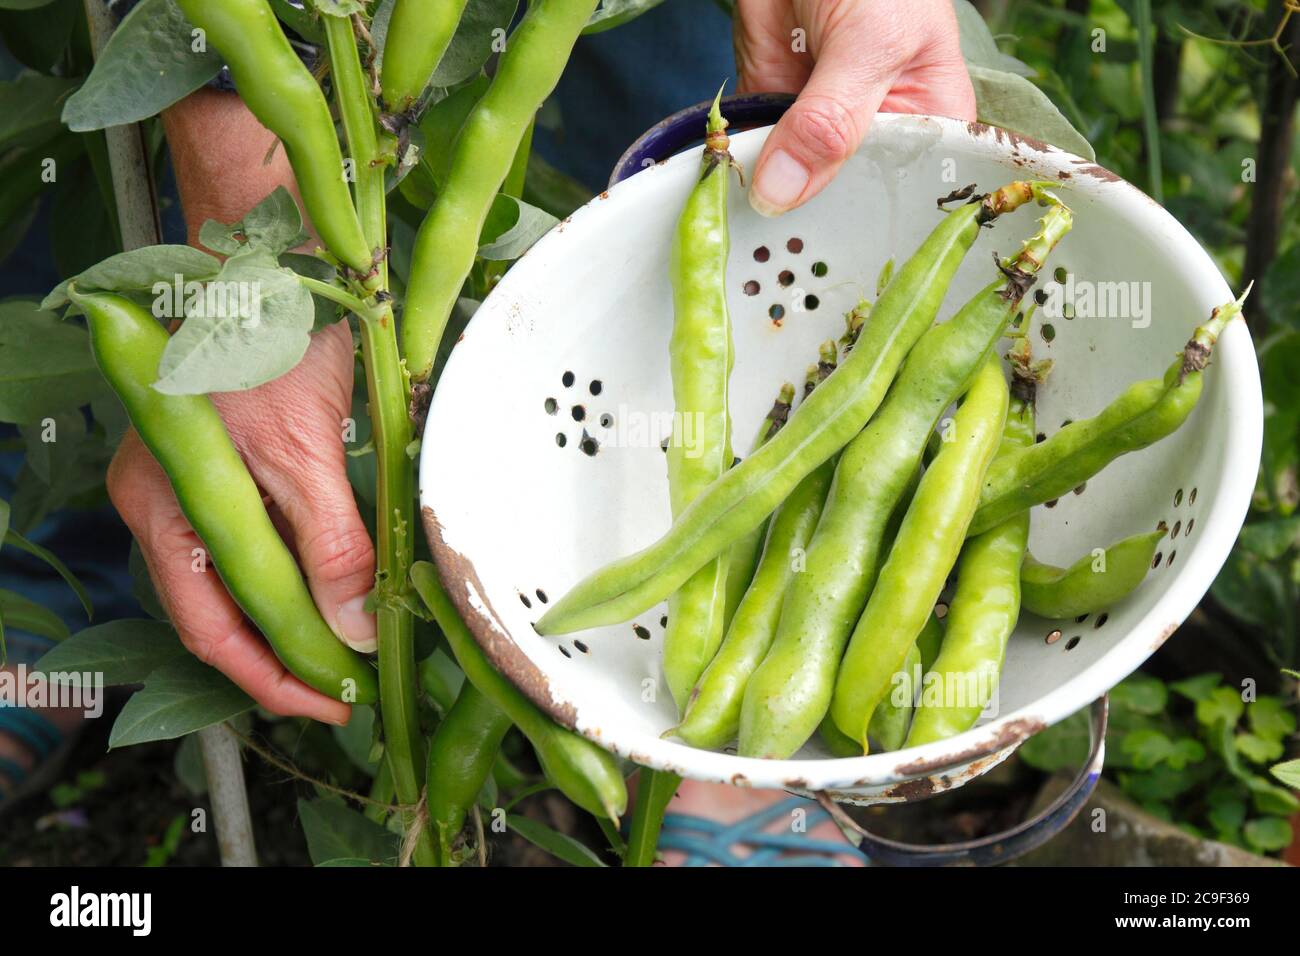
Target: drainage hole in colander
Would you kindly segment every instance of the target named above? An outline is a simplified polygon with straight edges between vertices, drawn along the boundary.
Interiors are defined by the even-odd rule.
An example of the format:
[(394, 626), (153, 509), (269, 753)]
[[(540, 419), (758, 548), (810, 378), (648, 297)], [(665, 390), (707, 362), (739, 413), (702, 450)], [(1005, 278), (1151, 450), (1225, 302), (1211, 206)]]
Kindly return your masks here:
[(753, 253), (753, 258), (760, 263), (764, 263), (768, 261), (770, 257), (770, 250), (765, 246), (760, 246), (755, 249)]
[(1062, 632), (1058, 629), (1054, 629), (1046, 635), (1045, 642), (1049, 645), (1054, 644), (1059, 641), (1062, 636)]
[(529, 598), (524, 593), (519, 593), (518, 595), (521, 602), (525, 607), (530, 609), (532, 608), (532, 604)]
[(1177, 552), (1176, 550), (1171, 550), (1171, 551), (1166, 562), (1166, 568), (1172, 565), (1175, 559)]
[(828, 273), (829, 269), (827, 264), (823, 261), (819, 260), (812, 265), (811, 272), (814, 277), (821, 278), (825, 277)]
[(671, 441), (671, 435), (661, 440), (660, 445), (661, 451), (665, 453), (667, 452), (669, 445)]
[(603, 413), (600, 417), (599, 421), (601, 426), (608, 429), (612, 427), (614, 422), (612, 414), (607, 413)]
[(1065, 649), (1067, 652), (1072, 650), (1080, 644), (1081, 637), (1077, 635), (1070, 638), (1065, 645)]
[(745, 282), (743, 288), (744, 294), (748, 296), (755, 296), (760, 292), (761, 287), (759, 282), (751, 279)]
[(1076, 617), (1076, 623), (1082, 623), (1088, 619), (1089, 614), (1085, 613), (1080, 615)]
[(586, 411), (583, 405), (574, 405), (571, 409), (571, 413), (572, 417), (575, 422), (580, 422), (584, 420), (586, 416)]
[(559, 652), (569, 659), (573, 658), (570, 652), (564, 645), (557, 645)]
[(820, 299), (815, 295), (809, 294), (804, 297), (804, 306), (806, 310), (811, 311), (816, 310), (820, 304)]
[(1108, 612), (1104, 612), (1098, 616), (1098, 617), (1094, 624), (1094, 628), (1098, 629), (1105, 625), (1108, 620)]
[(1194, 526), (1195, 520), (1194, 518), (1190, 518), (1187, 525), (1185, 532), (1185, 537), (1190, 537)]
[(651, 635), (649, 630), (641, 624), (633, 624), (633, 630), (636, 637), (642, 640), (650, 640)]
[(662, 615), (659, 620), (659, 624), (661, 628), (666, 628), (667, 624), (667, 615)]
[(563, 448), (567, 445), (567, 438), (564, 433), (556, 433), (556, 443), (558, 447)]
[(1182, 525), (1180, 520), (1175, 522), (1175, 523), (1170, 534), (1171, 539), (1175, 538), (1179, 535)]
[(562, 376), (562, 385), (566, 388), (572, 387), (576, 378), (572, 371), (565, 371)]
[(1060, 427), (1064, 428), (1072, 424), (1073, 420), (1068, 418), (1063, 420)]
[(1160, 566), (1163, 556), (1162, 552), (1157, 551), (1153, 559), (1152, 565), (1152, 569), (1156, 569)]
[(589, 384), (589, 391), (591, 395), (596, 396), (600, 395), (603, 388), (603, 384), (601, 380), (597, 379), (591, 381)]
[(1054, 508), (1058, 503), (1060, 499), (1052, 499), (1044, 502), (1044, 507), (1049, 508)]
[(1053, 277), (1056, 282), (1060, 284), (1065, 284), (1068, 278), (1068, 273), (1065, 267), (1059, 266), (1054, 270)]
[(1073, 494), (1078, 495), (1082, 495), (1086, 489), (1087, 485), (1086, 481), (1073, 489)]
[(584, 454), (590, 457), (594, 457), (599, 450), (599, 442), (584, 429), (582, 438), (580, 444), (580, 448)]
[(574, 647), (580, 652), (584, 654), (589, 654), (589, 649), (587, 645), (581, 641), (575, 639), (573, 642)]
[(1038, 432), (1035, 438), (1035, 443), (1040, 443), (1046, 440), (1046, 433)]
[(794, 283), (794, 275), (792, 271), (788, 269), (781, 271), (778, 275), (778, 284), (783, 287), (788, 287)]
[(1198, 490), (1195, 486), (1191, 491), (1188, 500), (1189, 506), (1195, 504), (1198, 492)]
[(1054, 340), (1056, 333), (1054, 326), (1049, 323), (1044, 323), (1040, 328), (1040, 334), (1045, 342), (1050, 343)]
[(548, 415), (553, 415), (557, 414), (559, 405), (556, 399), (549, 397), (545, 399), (544, 408)]
[(774, 304), (769, 307), (768, 314), (774, 324), (780, 327), (785, 313), (784, 307), (778, 304)]
[(1040, 306), (1045, 305), (1048, 300), (1048, 292), (1044, 289), (1040, 288), (1034, 292), (1034, 298), (1036, 303)]
[(1174, 498), (1174, 506), (1177, 507), (1181, 505), (1183, 498), (1184, 494), (1183, 489), (1179, 488), (1175, 493)]
[(1062, 306), (1062, 315), (1067, 320), (1073, 320), (1075, 317), (1075, 311), (1072, 305), (1067, 303)]
[(548, 598), (546, 594), (542, 589), (535, 589), (536, 596), (539, 601), (544, 604), (548, 602)]
[(803, 250), (804, 246), (803, 239), (796, 237), (791, 237), (786, 244), (787, 251), (793, 254), (800, 254)]

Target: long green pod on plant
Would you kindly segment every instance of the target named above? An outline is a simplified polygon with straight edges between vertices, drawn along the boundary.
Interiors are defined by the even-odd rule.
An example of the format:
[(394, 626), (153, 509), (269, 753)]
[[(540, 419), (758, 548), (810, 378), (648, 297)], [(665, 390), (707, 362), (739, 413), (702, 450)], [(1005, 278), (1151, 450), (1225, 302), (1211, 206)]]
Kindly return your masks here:
[(206, 40), (222, 55), (243, 101), (262, 124), (282, 141), (311, 222), (330, 253), (363, 277), (371, 272), (376, 251), (368, 246), (345, 176), (342, 155), (330, 110), (319, 85), (292, 48), (267, 0), (176, 0), (188, 20), (206, 34)]
[(429, 377), (443, 332), (475, 259), (481, 232), (494, 198), (511, 169), (519, 145), (540, 106), (555, 87), (579, 35), (599, 0), (533, 0), (519, 24), (508, 38), (487, 91), (470, 112), (456, 138), (445, 183), (419, 229), (412, 252), (410, 273), (402, 325), (403, 354), (413, 381), (423, 381)]
[(122, 403), (136, 431), (165, 472), (185, 516), (202, 541), (224, 585), (292, 674), (321, 693), (350, 703), (373, 704), (379, 695), (376, 671), (365, 658), (343, 644), (324, 621), (294, 559), (270, 519), (258, 489), (229, 436), (220, 415), (207, 395), (165, 395), (152, 387), (169, 335), (151, 314), (124, 297), (110, 293), (81, 293), (71, 284), (67, 295), (86, 315), (95, 362)]
[(467, 0), (395, 0), (385, 40), (381, 73), (381, 87), (384, 106), (390, 112), (404, 114), (409, 112), (422, 94), (449, 45), (467, 4)]
[(430, 825), (437, 840), (440, 864), (444, 866), (454, 865), (453, 849), (469, 811), (492, 771), (502, 740), (512, 725), (510, 718), (468, 680), (463, 684), (454, 704), (439, 723), (429, 743), (425, 800)]
[(1119, 456), (1148, 446), (1173, 433), (1186, 421), (1198, 402), (1203, 386), (1203, 375), (1215, 343), (1229, 323), (1240, 316), (1249, 289), (1239, 298), (1216, 308), (1208, 321), (1199, 327), (1162, 377), (1133, 383), (1096, 416), (1068, 424), (1046, 440), (999, 459), (986, 476), (978, 510), (971, 526), (971, 534), (980, 534), (1019, 512), (1058, 498), (1085, 483)]
[(877, 301), (854, 349), (829, 379), (795, 412), (790, 421), (771, 441), (716, 481), (677, 518), (667, 533), (648, 548), (607, 565), (577, 584), (544, 614), (535, 627), (543, 634), (557, 634), (626, 621), (668, 597), (696, 571), (768, 517), (803, 478), (851, 441), (877, 410), (906, 355), (935, 318), (957, 268), (985, 224), (1043, 194), (1040, 186), (1018, 181), (946, 215), (911, 258), (899, 268)]
[(612, 755), (575, 733), (559, 726), (542, 712), (493, 667), (462, 620), (440, 582), (434, 564), (421, 561), (411, 565), (410, 582), (443, 632), (467, 680), (509, 717), (532, 744), (547, 778), (567, 797), (584, 810), (617, 821), (627, 807), (627, 790), (617, 761)]
[(1083, 556), (1065, 569), (1037, 562), (1030, 554), (1019, 571), (1024, 609), (1047, 618), (1066, 618), (1103, 610), (1127, 596), (1141, 584), (1151, 567), (1156, 550), (1166, 531), (1160, 530), (1132, 536)]

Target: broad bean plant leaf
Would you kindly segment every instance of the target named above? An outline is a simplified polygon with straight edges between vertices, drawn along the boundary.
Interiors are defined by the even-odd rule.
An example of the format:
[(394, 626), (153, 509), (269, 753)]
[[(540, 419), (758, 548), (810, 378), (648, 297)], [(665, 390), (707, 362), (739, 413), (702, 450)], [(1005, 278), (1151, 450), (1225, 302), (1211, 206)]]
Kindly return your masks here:
[(114, 723), (109, 740), (110, 749), (162, 739), (173, 739), (229, 719), (254, 708), (253, 700), (222, 674), (189, 654), (182, 654), (163, 664), (147, 676), (144, 688), (130, 698)]
[(595, 852), (572, 837), (549, 827), (533, 819), (516, 814), (509, 814), (506, 820), (507, 826), (528, 841), (558, 859), (578, 867), (602, 867), (607, 866)]
[(1035, 76), (1035, 71), (1021, 60), (1001, 52), (994, 37), (980, 13), (969, 0), (952, 0), (952, 5), (958, 22), (961, 51), (967, 63), (990, 69), (1007, 72), (1026, 77)]
[(84, 629), (47, 652), (37, 664), (37, 669), (47, 674), (96, 672), (102, 674), (106, 686), (142, 683), (163, 665), (188, 654), (172, 627), (164, 622), (147, 619), (122, 619)]
[[(69, 635), (69, 629), (57, 614), (25, 596), (9, 590), (0, 589), (0, 635), (4, 628), (20, 629), (56, 641), (65, 640)], [(0, 637), (0, 646), (4, 640)]]
[(1042, 90), (1022, 76), (967, 63), (968, 69), (976, 95), (978, 119), (983, 123), (1004, 128), (1042, 141), (1091, 160), (1095, 160), (1095, 153), (1091, 145), (1067, 120)]
[(225, 224), (209, 219), (200, 228), (200, 242), (214, 252), (227, 256), (240, 252), (245, 246), (261, 249), (276, 255), (303, 244), (311, 238), (303, 227), (301, 211), (286, 187), (280, 186), (255, 206), (238, 222)]
[(63, 578), (80, 602), (88, 618), (93, 617), (93, 606), (88, 592), (79, 580), (59, 558), (46, 548), (29, 540), (17, 531), (7, 527), (9, 516), (9, 506), (5, 503), (3, 524), (6, 528), (3, 534), (3, 543), (33, 556), (42, 561)]
[(41, 309), (56, 309), (68, 303), (67, 288), (74, 281), (81, 291), (153, 292), (157, 286), (173, 286), (179, 281), (201, 280), (217, 275), (221, 268), (220, 261), (196, 248), (184, 245), (156, 245), (142, 247), (113, 255), (56, 286), (41, 303)]
[(273, 255), (263, 249), (250, 247), (228, 258), (220, 273), (196, 295), (185, 294), (185, 321), (167, 344), (159, 369), (159, 379), (153, 386), (165, 394), (198, 394), (249, 389), (271, 380), (293, 368), (306, 352), (316, 317), (312, 297), (291, 270), (281, 267)]
[(298, 813), (307, 840), (309, 853), (315, 865), (340, 865), (341, 861), (348, 861), (348, 865), (395, 865), (400, 847), (399, 836), (371, 820), (361, 813), (349, 807), (339, 797), (325, 797), (314, 800), (298, 800)]
[(467, 5), (448, 47), (432, 76), (431, 86), (444, 88), (453, 87), (478, 73), (493, 53), (499, 51), (518, 7), (518, 0), (475, 0)]
[(174, 0), (144, 0), (127, 15), (110, 38), (83, 86), (67, 101), (62, 118), (71, 130), (81, 132), (137, 122), (156, 114), (208, 82), (219, 72), (223, 59), (213, 50), (192, 50), (192, 27)]
[(603, 32), (625, 24), (660, 5), (664, 0), (604, 0), (595, 11), (583, 31), (584, 36)]
[(33, 73), (24, 73), (13, 80), (0, 82), (0, 151), (22, 146), (33, 146), (45, 142), (60, 130), (60, 114), (64, 101), (76, 87), (76, 80)]
[(507, 261), (519, 258), (542, 236), (555, 226), (558, 219), (545, 211), (520, 200), (499, 193), (494, 200), (482, 238), (486, 239), (490, 233), (495, 235), (478, 248), (478, 256), (485, 259)]
[(106, 387), (92, 358), (87, 330), (74, 324), (61, 322), (54, 313), (41, 310), (32, 302), (11, 301), (0, 304), (0, 421), (20, 424), (35, 421), (56, 412), (81, 406)]

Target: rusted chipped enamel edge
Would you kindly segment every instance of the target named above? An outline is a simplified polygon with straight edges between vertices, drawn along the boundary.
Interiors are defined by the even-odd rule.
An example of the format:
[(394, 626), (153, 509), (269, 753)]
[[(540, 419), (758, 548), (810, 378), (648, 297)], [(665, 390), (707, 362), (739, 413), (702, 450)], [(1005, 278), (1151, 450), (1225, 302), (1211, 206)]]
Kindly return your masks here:
[[(1215, 509), (1208, 511), (1197, 548), (1180, 567), (1176, 586), (1170, 588), (1129, 633), (1154, 635), (1139, 643), (1125, 637), (1108, 655), (1038, 700), (952, 738), (904, 751), (849, 758), (766, 760), (704, 750), (648, 735), (639, 747), (615, 741), (572, 701), (555, 695), (544, 673), (512, 638), (492, 608), (471, 559), (448, 545), (436, 514), (422, 497), (424, 526), (444, 586), (488, 658), (539, 707), (557, 721), (633, 762), (690, 778), (749, 787), (828, 792), (838, 800), (867, 803), (910, 801), (950, 790), (1000, 764), (1029, 737), (1090, 704), (1129, 674), (1169, 638), (1209, 589), (1246, 517), (1262, 443), (1262, 396), (1253, 347), (1244, 323), (1233, 323), (1216, 347), (1216, 365), (1234, 387), (1226, 399), (1235, 428), (1226, 430)], [(1163, 208), (1123, 178), (1094, 162), (1002, 128), (935, 117), (883, 114), (876, 118), (877, 127), (939, 128), (943, 138), (955, 136), (980, 145), (1010, 165), (1015, 176), (1060, 182), (1062, 189), (1092, 199), (1119, 190), (1132, 206), (1127, 218), (1155, 218), (1149, 225), (1175, 246), (1169, 253), (1200, 259), (1198, 297), (1217, 304), (1233, 297), (1207, 253)], [(698, 161), (698, 150), (693, 148), (618, 184), (574, 213), (561, 225), (568, 227), (638, 189), (656, 189), (660, 172)], [(566, 228), (558, 227), (532, 247), (526, 261), (550, 256), (565, 239)], [(768, 127), (735, 134), (733, 144), (768, 135)], [(482, 317), (485, 322), (491, 310), (481, 307), (465, 333)], [(497, 291), (503, 295), (514, 269)]]

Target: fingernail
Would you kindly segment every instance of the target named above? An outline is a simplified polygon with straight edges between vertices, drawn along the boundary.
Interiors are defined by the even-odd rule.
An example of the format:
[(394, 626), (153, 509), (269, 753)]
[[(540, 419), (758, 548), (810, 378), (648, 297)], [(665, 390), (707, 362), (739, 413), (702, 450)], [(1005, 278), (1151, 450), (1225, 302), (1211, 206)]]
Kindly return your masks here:
[(367, 653), (373, 652), (377, 646), (376, 626), (374, 616), (365, 611), (365, 596), (360, 596), (343, 603), (338, 610), (337, 621), (341, 639), (350, 647), (360, 652)]
[(776, 216), (793, 207), (808, 186), (810, 179), (809, 171), (786, 151), (778, 149), (768, 158), (759, 171), (749, 193), (750, 204), (760, 214), (769, 217)]

